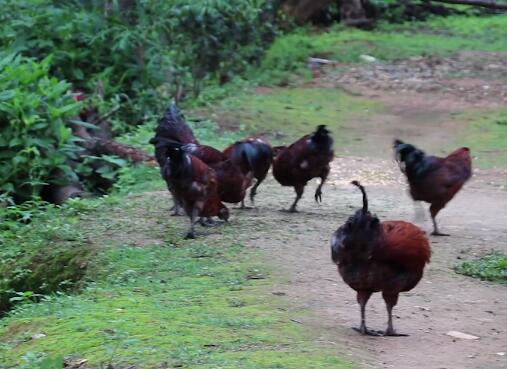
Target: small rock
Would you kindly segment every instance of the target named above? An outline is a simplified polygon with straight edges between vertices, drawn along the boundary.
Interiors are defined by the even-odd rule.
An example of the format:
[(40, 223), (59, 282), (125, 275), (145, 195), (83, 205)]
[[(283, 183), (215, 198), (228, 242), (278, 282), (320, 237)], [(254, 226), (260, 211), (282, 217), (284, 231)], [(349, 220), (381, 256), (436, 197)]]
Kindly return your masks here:
[(369, 55), (363, 54), (362, 54), (359, 56), (360, 60), (371, 63), (376, 61), (378, 60), (374, 57)]
[(447, 335), (456, 338), (470, 340), (476, 340), (480, 337), (457, 331), (450, 331), (445, 334)]
[(37, 333), (33, 335), (32, 334), (32, 339), (34, 340), (46, 337), (46, 334), (42, 333)]

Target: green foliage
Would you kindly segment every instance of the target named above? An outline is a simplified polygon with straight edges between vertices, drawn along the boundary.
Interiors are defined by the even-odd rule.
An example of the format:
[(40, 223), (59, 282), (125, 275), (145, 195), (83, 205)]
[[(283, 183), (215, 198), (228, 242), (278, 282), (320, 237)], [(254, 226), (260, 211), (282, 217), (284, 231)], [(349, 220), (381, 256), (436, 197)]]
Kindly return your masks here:
[(72, 83), (73, 87), (92, 92), (100, 85), (104, 96), (96, 99), (102, 111), (108, 111), (120, 101), (122, 108), (113, 118), (117, 132), (128, 127), (119, 123), (138, 124), (155, 115), (180, 86), (184, 87), (191, 85), (196, 93), (203, 79), (226, 81), (232, 74), (241, 72), (247, 64), (255, 61), (262, 53), (262, 45), (270, 40), (269, 36), (272, 32), (268, 2), (251, 0), (236, 1), (234, 5), (225, 0), (174, 0), (170, 1), (158, 0), (139, 2), (113, 2), (100, 0), (55, 2), (50, 0), (6, 0), (2, 2), (0, 45), (14, 52), (41, 59), (50, 53), (54, 55), (51, 73)]
[(60, 355), (49, 357), (42, 355), (35, 354), (30, 352), (23, 356), (23, 362), (21, 365), (21, 369), (62, 369), (64, 366), (64, 361), (62, 356)]
[(48, 75), (50, 67), (51, 57), (47, 57), (40, 62), (14, 55), (0, 57), (0, 193), (5, 193), (23, 200), (29, 199), (37, 195), (44, 184), (61, 182), (65, 180), (59, 173), (63, 173), (68, 177), (73, 175), (67, 161), (74, 157), (77, 148), (74, 144), (72, 133), (65, 123), (77, 113), (79, 106), (68, 93), (69, 84)]
[(507, 255), (498, 252), (494, 252), (479, 259), (462, 263), (455, 268), (456, 272), (462, 274), (484, 280), (507, 284)]
[[(0, 314), (6, 311), (16, 304), (39, 300), (42, 296), (59, 291), (71, 290), (76, 287), (76, 283), (82, 279), (86, 270), (87, 260), (91, 251), (79, 231), (74, 228), (76, 221), (76, 216), (81, 210), (71, 205), (79, 203), (75, 200), (62, 209), (46, 204), (34, 202), (26, 202), (18, 206), (8, 206), (0, 209), (0, 242), (2, 246), (0, 264)], [(21, 225), (20, 220), (25, 223)]]

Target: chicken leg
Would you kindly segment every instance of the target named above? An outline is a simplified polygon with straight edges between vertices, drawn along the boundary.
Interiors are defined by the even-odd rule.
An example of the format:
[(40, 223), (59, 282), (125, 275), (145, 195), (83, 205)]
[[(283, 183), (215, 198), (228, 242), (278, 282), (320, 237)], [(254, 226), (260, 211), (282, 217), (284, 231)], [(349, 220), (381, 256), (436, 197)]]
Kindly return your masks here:
[(445, 233), (441, 233), (438, 228), (438, 226), (436, 220), (436, 216), (441, 209), (442, 208), (441, 206), (437, 206), (434, 204), (433, 203), (430, 207), (430, 213), (432, 220), (434, 229), (431, 235), (436, 236), (450, 236), (450, 235)]
[(384, 333), (385, 336), (408, 336), (405, 334), (400, 334), (396, 333), (393, 327), (392, 316), (392, 312), (393, 308), (397, 303), (399, 294), (388, 294), (384, 292), (383, 293), (382, 295), (384, 300), (385, 301), (388, 314), (388, 323), (386, 331)]
[(295, 200), (288, 211), (289, 212), (293, 213), (297, 212), (296, 207), (298, 202), (301, 198), (303, 194), (304, 190), (304, 185), (296, 185), (294, 188), (296, 192), (296, 198)]
[(363, 335), (378, 336), (381, 334), (375, 331), (371, 331), (367, 329), (365, 321), (365, 308), (368, 301), (372, 294), (372, 292), (364, 291), (358, 291), (357, 294), (357, 300), (360, 305), (361, 319), (361, 323), (359, 328), (352, 328)]
[(320, 177), (321, 179), (321, 181), (316, 190), (315, 195), (315, 200), (318, 204), (318, 202), (322, 202), (322, 188), (326, 180), (329, 173), (329, 166), (325, 169), (324, 169)]
[(190, 227), (185, 237), (185, 239), (195, 239), (195, 234), (194, 229), (198, 214), (198, 208), (195, 204), (190, 215)]

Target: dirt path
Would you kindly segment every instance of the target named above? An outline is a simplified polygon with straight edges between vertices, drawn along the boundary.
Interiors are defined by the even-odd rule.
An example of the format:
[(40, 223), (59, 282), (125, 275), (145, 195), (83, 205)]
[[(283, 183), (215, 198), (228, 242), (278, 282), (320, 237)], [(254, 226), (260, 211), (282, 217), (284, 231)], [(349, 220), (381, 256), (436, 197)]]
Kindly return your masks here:
[[(507, 252), (507, 192), (500, 187), (507, 182), (507, 171), (487, 171), (475, 169), (474, 177), (439, 216), (440, 227), (453, 235), (448, 238), (431, 238), (433, 252), (432, 261), (419, 285), (411, 292), (403, 294), (395, 311), (395, 325), (399, 331), (411, 336), (395, 338), (373, 338), (360, 336), (350, 328), (359, 324), (359, 311), (354, 292), (343, 283), (330, 259), (329, 240), (331, 235), (360, 204), (360, 193), (348, 183), (359, 178), (367, 188), (371, 203), (370, 208), (383, 219), (400, 219), (412, 221), (430, 232), (431, 221), (415, 221), (413, 204), (407, 194), (405, 180), (391, 159), (390, 144), (395, 136), (416, 142), (426, 149), (438, 153), (455, 146), (456, 127), (451, 115), (471, 107), (470, 102), (455, 96), (406, 91), (402, 96), (365, 89), (357, 85), (347, 85), (347, 89), (378, 99), (386, 108), (367, 122), (346, 122), (343, 134), (356, 139), (357, 145), (339, 151), (345, 154), (333, 162), (331, 178), (324, 194), (324, 204), (316, 206), (313, 202), (314, 184), (308, 186), (298, 214), (287, 214), (277, 210), (289, 207), (294, 195), (291, 188), (281, 188), (272, 178), (261, 188), (256, 209), (235, 217), (239, 236), (246, 245), (263, 250), (269, 257), (269, 261), (287, 280), (281, 285), (273, 286), (273, 292), (284, 292), (284, 296), (273, 295), (273, 299), (286, 298), (292, 308), (293, 318), (316, 333), (319, 343), (337, 348), (337, 352), (350, 356), (364, 368), (433, 369), (494, 369), (507, 368), (507, 287), (480, 281), (456, 274), (452, 268), (464, 260), (475, 258), (493, 249)], [(384, 329), (386, 322), (385, 306), (378, 293), (370, 301), (367, 308), (367, 324), (375, 329)], [(445, 334), (454, 330), (478, 336), (478, 340), (453, 339)], [(476, 100), (476, 109), (492, 107), (491, 101)]]
[[(413, 205), (400, 184), (402, 179), (395, 171), (394, 165), (388, 161), (365, 159), (351, 157), (334, 161), (331, 183), (326, 189), (324, 204), (317, 206), (311, 200), (314, 187), (310, 186), (297, 214), (286, 214), (277, 210), (289, 205), (293, 195), (290, 189), (282, 188), (272, 180), (261, 190), (257, 209), (236, 217), (239, 227), (250, 232), (239, 232), (243, 241), (250, 247), (257, 247), (269, 254), (270, 261), (288, 280), (280, 286), (273, 286), (273, 291), (284, 292), (292, 308), (293, 318), (318, 333), (319, 339), (323, 344), (336, 346), (337, 351), (353, 356), (367, 367), (382, 368), (443, 368), (450, 369), (473, 368), (506, 368), (507, 358), (496, 353), (507, 351), (507, 312), (504, 307), (507, 291), (506, 287), (482, 282), (455, 274), (451, 268), (463, 259), (472, 258), (493, 248), (507, 250), (507, 213), (507, 193), (475, 180), (469, 184), (440, 216), (441, 227), (451, 233), (451, 238), (432, 238), (433, 258), (423, 280), (412, 292), (403, 294), (395, 312), (397, 329), (411, 336), (396, 338), (367, 338), (359, 336), (349, 328), (358, 324), (359, 314), (354, 292), (343, 283), (330, 260), (329, 244), (330, 234), (360, 205), (360, 194), (347, 183), (356, 178), (362, 179), (370, 194), (371, 208), (383, 219), (404, 219), (414, 221)], [(368, 323), (372, 328), (383, 329), (386, 322), (385, 308), (380, 296), (374, 296), (368, 306)], [(454, 340), (444, 334), (452, 329), (479, 336), (477, 341)], [(418, 224), (425, 229), (431, 229), (429, 220)]]

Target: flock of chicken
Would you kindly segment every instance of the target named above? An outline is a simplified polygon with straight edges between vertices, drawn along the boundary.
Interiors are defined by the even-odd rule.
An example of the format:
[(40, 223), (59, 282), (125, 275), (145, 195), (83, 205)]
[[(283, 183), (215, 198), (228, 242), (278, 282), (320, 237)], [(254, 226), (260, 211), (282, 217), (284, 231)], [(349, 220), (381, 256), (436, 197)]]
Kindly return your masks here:
[[(214, 224), (212, 217), (216, 216), (225, 221), (229, 219), (229, 210), (223, 203), (241, 203), (243, 209), (247, 189), (256, 181), (249, 195), (253, 204), (257, 188), (266, 177), (271, 165), (274, 178), (283, 186), (295, 187), (296, 197), (288, 212), (294, 212), (306, 185), (313, 177), (321, 179), (314, 196), (317, 202), (322, 201), (322, 189), (330, 170), (330, 163), (333, 159), (333, 141), (326, 127), (321, 125), (312, 133), (301, 138), (289, 146), (272, 147), (269, 143), (257, 137), (251, 137), (234, 143), (222, 151), (200, 144), (173, 102), (160, 121), (155, 136), (149, 141), (155, 146), (155, 155), (161, 169), (161, 174), (174, 200), (173, 215), (185, 213), (190, 217), (190, 226), (186, 238), (195, 238), (194, 226), (198, 221), (203, 225)], [(413, 224), (403, 221), (380, 221), (377, 216), (369, 212), (367, 196), (364, 187), (355, 180), (352, 184), (359, 188), (363, 197), (363, 207), (355, 212), (331, 237), (331, 256), (345, 282), (357, 292), (357, 299), (361, 309), (361, 325), (357, 330), (363, 334), (396, 336), (392, 321), (392, 309), (396, 304), (400, 292), (408, 291), (415, 287), (422, 277), (424, 268), (430, 259), (431, 251), (426, 233)], [(394, 150), (396, 159), (410, 186), (410, 193), (414, 201), (424, 201), (430, 203), (430, 212), (434, 228), (432, 235), (445, 236), (439, 230), (435, 219), (437, 214), (454, 196), (471, 176), (471, 156), (468, 148), (459, 148), (444, 158), (427, 155), (412, 145), (395, 139)], [(365, 306), (373, 292), (381, 292), (386, 304), (388, 315), (388, 324), (385, 332), (367, 330), (365, 320)]]

